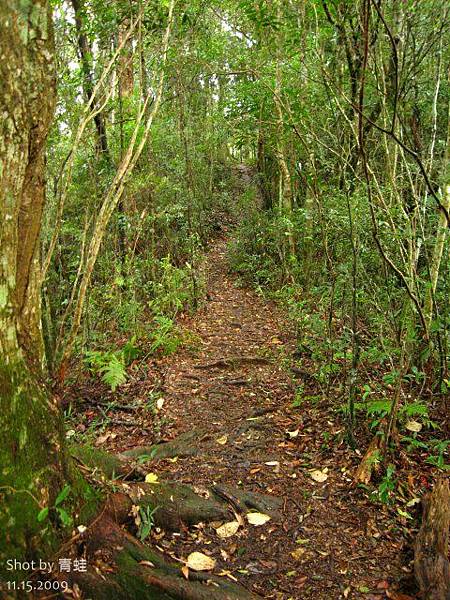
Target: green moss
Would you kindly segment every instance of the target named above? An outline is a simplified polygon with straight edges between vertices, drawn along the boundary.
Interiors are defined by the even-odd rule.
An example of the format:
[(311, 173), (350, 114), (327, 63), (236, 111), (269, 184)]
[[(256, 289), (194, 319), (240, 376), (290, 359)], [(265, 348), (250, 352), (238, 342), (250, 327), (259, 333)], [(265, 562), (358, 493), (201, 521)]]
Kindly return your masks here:
[(145, 560), (149, 561), (155, 564), (153, 561), (155, 557), (151, 552), (143, 552), (138, 559), (133, 556), (127, 549), (119, 553), (117, 560), (118, 573), (115, 578), (122, 589), (127, 591), (129, 600), (141, 600), (147, 598), (153, 600), (173, 600), (174, 596), (169, 594), (154, 586), (148, 585), (142, 577), (142, 567), (138, 564), (137, 560)]
[(27, 381), (23, 365), (12, 366), (2, 364), (0, 368), (0, 431), (2, 442), (0, 446), (0, 464), (4, 465), (0, 478), (0, 530), (2, 534), (0, 541), (0, 575), (5, 574), (5, 561), (9, 558), (34, 558), (38, 552), (48, 553), (56, 546), (56, 536), (48, 523), (38, 523), (37, 517), (38, 512), (51, 501), (52, 491), (59, 479), (55, 450), (58, 444), (58, 428), (55, 424), (55, 418), (50, 418), (45, 394), (38, 384)]
[(86, 466), (92, 469), (99, 469), (107, 478), (112, 479), (119, 475), (122, 467), (122, 462), (115, 456), (94, 448), (88, 445), (73, 445), (70, 450), (71, 454), (82, 461)]
[(48, 518), (39, 523), (37, 516), (42, 509), (53, 507), (57, 495), (67, 483), (71, 486), (71, 493), (64, 503), (64, 510), (77, 521), (91, 517), (98, 504), (98, 499), (68, 458), (65, 451), (65, 440), (59, 411), (42, 386), (33, 380), (23, 364), (17, 362), (15, 366), (0, 364), (0, 463), (2, 467), (0, 475), (0, 578), (19, 579), (27, 573), (6, 571), (6, 560), (13, 558), (20, 560), (47, 559), (70, 532), (63, 526), (55, 511), (50, 510)]

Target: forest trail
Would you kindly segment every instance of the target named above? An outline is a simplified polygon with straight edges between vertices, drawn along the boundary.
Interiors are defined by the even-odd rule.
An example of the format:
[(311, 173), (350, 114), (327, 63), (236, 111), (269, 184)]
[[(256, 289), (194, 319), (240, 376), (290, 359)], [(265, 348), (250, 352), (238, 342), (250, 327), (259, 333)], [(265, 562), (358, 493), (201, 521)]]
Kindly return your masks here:
[[(363, 598), (370, 600), (410, 598), (396, 593), (399, 578), (409, 576), (409, 568), (400, 564), (401, 537), (390, 529), (388, 512), (375, 511), (361, 490), (352, 489), (352, 474), (359, 460), (340, 439), (344, 427), (331, 412), (329, 401), (320, 398), (311, 377), (297, 382), (290, 371), (295, 343), (289, 324), (273, 303), (262, 299), (253, 291), (240, 286), (227, 267), (227, 238), (215, 240), (204, 261), (208, 300), (194, 315), (181, 317), (180, 325), (191, 332), (194, 341), (191, 347), (159, 360), (154, 365), (159, 372), (160, 390), (164, 403), (156, 418), (159, 423), (161, 442), (194, 432), (194, 440), (178, 456), (153, 462), (149, 467), (160, 479), (188, 483), (200, 494), (214, 484), (227, 495), (232, 488), (267, 494), (278, 500), (278, 508), (266, 507), (273, 518), (262, 526), (254, 526), (245, 521), (234, 536), (222, 540), (210, 524), (170, 534), (153, 529), (150, 540), (170, 556), (184, 560), (193, 550), (208, 554), (218, 561), (214, 573), (237, 581), (248, 589), (266, 598), (331, 600), (341, 598)], [(145, 430), (138, 441), (128, 427), (116, 439), (114, 445), (125, 449), (146, 441)], [(293, 407), (296, 386), (304, 384), (303, 394), (313, 399)], [(235, 509), (235, 497), (230, 499), (230, 508)]]
[[(450, 87), (449, 0), (422, 2), (250, 2), (95, 2), (84, 0), (2, 0), (0, 11), (1, 29), (0, 234), (0, 597), (24, 597), (24, 590), (79, 600), (438, 600), (450, 600), (449, 524), (450, 518), (448, 403), (450, 396)], [(37, 573), (41, 560), (60, 569)]]

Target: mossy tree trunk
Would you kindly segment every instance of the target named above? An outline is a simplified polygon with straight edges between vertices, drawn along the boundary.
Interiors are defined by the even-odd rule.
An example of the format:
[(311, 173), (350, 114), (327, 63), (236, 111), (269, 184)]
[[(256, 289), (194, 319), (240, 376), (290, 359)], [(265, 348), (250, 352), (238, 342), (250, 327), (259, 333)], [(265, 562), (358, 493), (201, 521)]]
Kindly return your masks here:
[(55, 83), (53, 59), (53, 36), (50, 10), (46, 0), (3, 0), (0, 4), (0, 112), (2, 116), (0, 124), (0, 443), (0, 578), (6, 574), (5, 560), (14, 558), (23, 560), (45, 555), (57, 541), (58, 519), (51, 509), (47, 518), (38, 523), (37, 516), (42, 509), (53, 506), (56, 497), (70, 477), (64, 450), (64, 437), (59, 409), (44, 386), (45, 369), (41, 327), (39, 238), (45, 194), (44, 169), (45, 142), (54, 111), (55, 97)]

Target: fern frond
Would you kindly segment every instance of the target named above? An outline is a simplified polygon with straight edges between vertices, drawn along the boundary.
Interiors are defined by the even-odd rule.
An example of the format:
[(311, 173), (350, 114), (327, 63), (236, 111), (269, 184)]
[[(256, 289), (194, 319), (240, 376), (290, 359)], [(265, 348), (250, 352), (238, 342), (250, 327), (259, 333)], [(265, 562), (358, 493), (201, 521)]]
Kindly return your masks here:
[(117, 387), (121, 385), (125, 382), (127, 378), (126, 373), (126, 368), (123, 360), (120, 360), (117, 355), (113, 354), (110, 357), (109, 361), (104, 364), (99, 370), (102, 375), (102, 379), (106, 384), (110, 386), (112, 391), (115, 391)]

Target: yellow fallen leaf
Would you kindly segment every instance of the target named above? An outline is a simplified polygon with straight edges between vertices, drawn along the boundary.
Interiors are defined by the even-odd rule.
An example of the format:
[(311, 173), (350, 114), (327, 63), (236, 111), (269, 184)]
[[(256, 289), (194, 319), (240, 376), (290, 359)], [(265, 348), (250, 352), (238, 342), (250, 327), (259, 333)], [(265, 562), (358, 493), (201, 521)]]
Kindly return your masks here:
[(298, 548), (290, 553), (292, 557), (296, 560), (301, 560), (302, 556), (305, 554), (306, 550), (303, 548)]
[(225, 445), (226, 444), (228, 440), (228, 436), (226, 435), (224, 435), (217, 439), (216, 438), (216, 442), (221, 445)]
[(411, 420), (407, 422), (406, 427), (409, 431), (416, 432), (420, 432), (422, 429), (422, 424), (416, 421), (412, 420)]
[(159, 483), (158, 479), (158, 475), (154, 473), (148, 473), (145, 478), (145, 482), (148, 483)]
[(198, 552), (193, 552), (188, 556), (186, 564), (187, 567), (195, 571), (209, 571), (215, 568), (216, 562), (214, 559), (202, 553)]
[(254, 512), (251, 512), (246, 515), (249, 523), (255, 526), (259, 526), (264, 524), (270, 520), (272, 518), (268, 515), (263, 513)]
[(318, 470), (315, 470), (310, 473), (311, 478), (315, 481), (318, 482), (323, 482), (327, 480), (328, 476), (326, 472)]
[(233, 521), (225, 523), (216, 529), (216, 532), (219, 537), (223, 539), (231, 537), (236, 534), (239, 528), (239, 523), (236, 521)]

